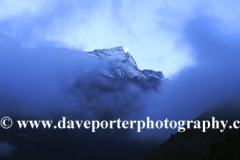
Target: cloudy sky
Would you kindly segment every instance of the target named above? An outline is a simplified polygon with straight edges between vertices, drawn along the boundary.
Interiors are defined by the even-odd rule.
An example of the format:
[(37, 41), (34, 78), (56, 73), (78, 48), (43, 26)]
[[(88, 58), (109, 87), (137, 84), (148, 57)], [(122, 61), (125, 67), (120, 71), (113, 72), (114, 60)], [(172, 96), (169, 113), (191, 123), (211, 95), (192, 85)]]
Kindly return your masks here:
[(226, 34), (235, 34), (240, 32), (240, 23), (239, 19), (240, 13), (239, 8), (240, 2), (236, 0), (227, 1), (221, 0), (184, 0), (180, 1), (164, 0), (87, 0), (71, 0), (67, 1), (61, 0), (43, 0), (39, 1), (25, 0), (0, 0), (0, 31), (6, 34), (23, 46), (32, 48), (39, 46), (51, 46), (64, 47), (88, 51), (96, 49), (107, 48), (118, 46), (122, 46), (128, 49), (135, 59), (140, 69), (152, 69), (162, 71), (166, 77), (171, 77), (187, 66), (197, 65), (192, 54), (192, 49), (184, 36), (184, 31), (188, 22), (200, 16), (208, 16), (217, 28)]
[[(175, 120), (196, 118), (202, 112), (224, 101), (235, 98), (239, 99), (240, 91), (240, 65), (239, 61), (240, 57), (240, 9), (239, 11), (240, 1), (234, 0), (229, 1), (219, 0), (129, 0), (31, 0), (0, 0), (0, 32), (6, 34), (24, 48), (20, 48), (10, 43), (5, 52), (0, 48), (0, 74), (5, 78), (0, 79), (0, 98), (2, 105), (0, 114), (6, 113), (27, 115), (48, 116), (47, 112), (52, 116), (57, 116), (63, 112), (70, 115), (78, 113), (87, 117), (108, 118), (112, 116), (121, 118), (142, 119), (149, 115), (154, 120), (169, 118)], [(122, 46), (129, 51), (136, 61), (140, 69), (152, 69), (163, 72), (166, 78), (171, 78), (171, 81), (164, 81), (158, 92), (137, 92), (138, 100), (134, 96), (136, 89), (123, 86), (124, 90), (92, 96), (83, 88), (76, 86), (75, 80), (83, 80), (85, 87), (99, 79), (93, 75), (83, 74), (77, 77), (74, 69), (86, 67), (96, 63), (88, 61), (80, 56), (73, 61), (71, 57), (63, 62), (51, 49), (41, 48), (33, 50), (27, 50), (23, 47), (32, 48), (41, 46), (52, 46), (87, 51), (118, 46)], [(172, 130), (155, 130), (138, 134), (134, 132), (130, 138), (151, 139), (162, 141), (169, 137)], [(14, 146), (0, 142), (0, 156), (1, 148), (8, 147), (10, 151)], [(122, 132), (118, 132), (113, 135), (123, 137)], [(89, 139), (93, 141), (97, 139), (88, 134)], [(90, 154), (84, 150), (84, 154)], [(122, 155), (121, 149), (118, 155)], [(19, 54), (15, 54), (16, 49)], [(115, 142), (112, 146), (117, 146)]]

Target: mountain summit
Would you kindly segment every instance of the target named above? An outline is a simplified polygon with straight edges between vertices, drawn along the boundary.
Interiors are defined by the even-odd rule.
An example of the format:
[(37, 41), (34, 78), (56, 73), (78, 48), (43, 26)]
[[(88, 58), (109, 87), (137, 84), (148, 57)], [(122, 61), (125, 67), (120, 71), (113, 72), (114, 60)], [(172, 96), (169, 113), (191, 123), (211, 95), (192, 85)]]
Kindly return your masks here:
[(124, 51), (123, 47), (113, 47), (115, 48), (105, 49), (98, 49), (90, 52), (86, 52), (88, 55), (102, 60), (106, 62), (108, 65), (108, 69), (99, 68), (98, 70), (106, 77), (111, 78), (120, 79), (124, 79), (127, 81), (129, 81), (139, 85), (144, 89), (158, 89), (158, 87), (160, 83), (164, 78), (163, 74), (159, 71), (147, 70), (139, 70), (136, 62), (133, 57), (129, 53)]
[[(164, 79), (163, 73), (159, 71), (147, 70), (139, 70), (137, 64), (133, 57), (129, 53), (124, 51), (123, 47), (116, 47), (108, 49), (99, 49), (92, 51), (87, 52), (67, 49), (64, 48), (46, 47), (35, 48), (35, 49), (22, 48), (9, 37), (4, 34), (0, 33), (0, 56), (4, 56), (1, 58), (7, 58), (2, 54), (8, 53), (4, 55), (9, 55), (9, 57), (15, 57), (14, 59), (22, 65), (28, 65), (27, 68), (32, 68), (32, 66), (38, 66), (35, 64), (31, 64), (31, 62), (39, 62), (39, 67), (43, 64), (49, 63), (49, 65), (59, 65), (68, 67), (72, 67), (72, 71), (80, 75), (86, 76), (87, 74), (96, 75), (93, 79), (97, 79), (101, 77), (105, 78), (106, 81), (113, 81), (126, 84), (133, 84), (144, 90), (158, 90), (162, 80)], [(29, 64), (22, 64), (23, 61), (27, 61)], [(39, 60), (43, 60), (40, 62)]]

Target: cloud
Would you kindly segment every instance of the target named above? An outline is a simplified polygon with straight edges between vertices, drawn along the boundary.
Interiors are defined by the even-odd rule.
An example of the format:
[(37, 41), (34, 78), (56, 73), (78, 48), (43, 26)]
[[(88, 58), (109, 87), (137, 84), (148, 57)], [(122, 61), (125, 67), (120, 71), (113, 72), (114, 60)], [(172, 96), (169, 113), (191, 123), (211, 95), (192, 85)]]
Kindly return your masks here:
[[(0, 46), (0, 73), (5, 76), (1, 80), (0, 101), (2, 113), (16, 114), (14, 116), (58, 117), (63, 114), (71, 118), (87, 118), (112, 119), (116, 118), (137, 119), (145, 119), (148, 115), (152, 120), (165, 119), (165, 118), (177, 120), (194, 118), (204, 111), (217, 104), (229, 99), (238, 97), (240, 85), (239, 61), (239, 47), (240, 37), (236, 18), (228, 19), (223, 2), (215, 1), (206, 3), (197, 1), (186, 2), (132, 1), (64, 1), (20, 1), (2, 1), (0, 8), (0, 31), (10, 35), (20, 46), (12, 43), (8, 46)], [(172, 76), (170, 81), (164, 81), (159, 92), (138, 92), (136, 85), (131, 85), (106, 81), (91, 72), (93, 68), (100, 66), (106, 67), (105, 64), (90, 60), (83, 56), (75, 56), (82, 53), (73, 49), (88, 50), (113, 47), (121, 45), (125, 47), (130, 46), (129, 51), (136, 60), (141, 69), (149, 68), (162, 71), (168, 77)], [(135, 131), (125, 132), (116, 130), (107, 134), (98, 134), (102, 138), (113, 137), (121, 141), (124, 133), (126, 140), (138, 139), (151, 139), (164, 141), (173, 130), (145, 130), (139, 135)], [(75, 74), (80, 70), (88, 70), (81, 75)], [(69, 49), (57, 49), (52, 46), (65, 47)], [(232, 3), (228, 9), (229, 13), (234, 6)], [(231, 13), (231, 17), (236, 17), (237, 13)], [(91, 140), (98, 140), (98, 135)], [(101, 92), (102, 88), (106, 88), (105, 92)], [(43, 49), (39, 46), (49, 46)], [(67, 58), (70, 52), (72, 57)], [(88, 135), (89, 139), (93, 138)]]
[(109, 65), (105, 60), (92, 57), (80, 51), (49, 47), (41, 47), (33, 49), (24, 48), (17, 45), (8, 36), (1, 35), (2, 42), (0, 46), (0, 74), (4, 77), (1, 81), (0, 93), (1, 107), (2, 115), (22, 116), (49, 117), (54, 118), (65, 112), (71, 116), (76, 115), (77, 117), (88, 118), (110, 119), (120, 117), (127, 117), (133, 113), (139, 111), (142, 107), (139, 102), (141, 96), (141, 88), (127, 81), (104, 78), (100, 73), (99, 68), (104, 68), (108, 70)]
[[(131, 85), (108, 81), (94, 74), (94, 69), (97, 66), (104, 66), (105, 64), (90, 60), (81, 55), (80, 51), (64, 49), (58, 49), (50, 47), (46, 48), (39, 47), (34, 49), (22, 48), (11, 42), (10, 46), (0, 46), (1, 53), (0, 64), (0, 72), (5, 75), (1, 82), (1, 106), (2, 113), (9, 113), (14, 110), (14, 115), (49, 116), (58, 116), (64, 114), (69, 117), (79, 118), (80, 114), (82, 118), (114, 119), (119, 117), (129, 119), (145, 119), (146, 116), (150, 116), (152, 120), (163, 120), (167, 118), (171, 120), (188, 119), (194, 118), (204, 111), (217, 104), (229, 99), (238, 97), (240, 85), (239, 84), (240, 79), (238, 58), (240, 59), (239, 50), (240, 35), (235, 33), (227, 33), (221, 28), (226, 24), (221, 19), (211, 15), (205, 14), (189, 18), (182, 27), (180, 41), (174, 41), (174, 45), (184, 50), (180, 45), (185, 45), (188, 49), (188, 54), (180, 55), (180, 59), (186, 60), (188, 56), (194, 61), (194, 65), (186, 67), (177, 74), (169, 81), (164, 81), (159, 92), (140, 92), (135, 85)], [(87, 26), (90, 27), (94, 34), (90, 35), (90, 31), (85, 33), (89, 33), (90, 37), (94, 35), (102, 37), (111, 35), (114, 30), (123, 24), (114, 23), (109, 30), (110, 34), (105, 34), (107, 29), (103, 26), (95, 26), (93, 20), (97, 20), (99, 25), (112, 20), (112, 14), (105, 12), (101, 13), (93, 9), (94, 14), (103, 14), (108, 16), (98, 19), (93, 16), (91, 21), (86, 21)], [(139, 134), (134, 131), (130, 131), (125, 134), (126, 139), (142, 139), (165, 140), (173, 130), (146, 130)], [(64, 25), (68, 26), (65, 22), (56, 31), (56, 36), (63, 28), (63, 33), (69, 33), (70, 38), (66, 39), (65, 34), (59, 35), (64, 40), (73, 46), (73, 37), (76, 30), (71, 31), (69, 26), (69, 32), (65, 31)], [(136, 38), (136, 33), (144, 30), (144, 27), (131, 32), (131, 28), (125, 29), (123, 26), (123, 30), (134, 34), (129, 37)], [(61, 15), (59, 19), (51, 18), (50, 28), (56, 28), (60, 21)], [(154, 32), (147, 33), (143, 33), (147, 40), (151, 39)], [(113, 131), (115, 136), (121, 139), (122, 133)], [(88, 70), (81, 75), (75, 74), (80, 70), (84, 70)], [(34, 28), (33, 24), (40, 28), (34, 21), (27, 27)], [(123, 19), (118, 14), (117, 19), (123, 22), (127, 19)], [(155, 40), (150, 46), (157, 44), (157, 36), (154, 36)], [(102, 137), (112, 137), (112, 131)], [(57, 38), (53, 35), (54, 40), (59, 41), (61, 38)], [(164, 23), (156, 23), (159, 25), (171, 25)], [(139, 23), (131, 22), (133, 27)], [(43, 37), (43, 41), (35, 44), (41, 44), (45, 42)], [(78, 21), (73, 17), (73, 23)], [(86, 44), (92, 44), (90, 39)], [(111, 4), (115, 7), (120, 4)], [(97, 35), (99, 30), (104, 31)], [(170, 61), (174, 63), (174, 57)], [(30, 37), (36, 34), (31, 33)], [(140, 44), (144, 43), (139, 39)], [(6, 23), (11, 23), (11, 21), (6, 21)], [(76, 37), (76, 42), (80, 39)], [(69, 13), (66, 17), (73, 14)], [(169, 45), (170, 49), (174, 46)], [(48, 27), (47, 31), (51, 32)], [(101, 89), (105, 89), (103, 93)]]
[[(183, 36), (185, 41), (191, 49), (192, 56), (196, 65), (186, 68), (177, 75), (173, 77), (171, 81), (167, 82), (163, 85), (162, 92), (153, 96), (154, 98), (149, 100), (157, 105), (152, 104), (155, 108), (159, 108), (159, 113), (166, 113), (165, 116), (184, 118), (188, 118), (192, 119), (208, 108), (229, 99), (238, 97), (240, 90), (239, 79), (240, 81), (240, 74), (238, 70), (239, 66), (238, 60), (240, 57), (239, 51), (240, 51), (239, 45), (237, 45), (240, 41), (240, 34), (226, 34), (218, 27), (222, 22), (211, 16), (200, 16), (189, 20), (183, 31)], [(148, 111), (152, 114), (154, 114), (154, 107)]]
[[(205, 14), (220, 18), (225, 23), (221, 27), (227, 32), (238, 32), (238, 10), (234, 9), (238, 2), (234, 1), (227, 3), (223, 1), (200, 1), (196, 0), (192, 1), (186, 0), (183, 2), (157, 1), (130, 1), (124, 0), (110, 1), (104, 0), (100, 1), (61, 1), (38, 1), (34, 2), (26, 0), (19, 3), (16, 1), (4, 1), (0, 7), (0, 13), (2, 13), (0, 19), (0, 31), (5, 33), (14, 38), (17, 42), (26, 47), (49, 46), (57, 46), (90, 51), (91, 50), (103, 48), (109, 48), (117, 46), (130, 47), (129, 51), (137, 61), (140, 69), (151, 69), (163, 71), (166, 77), (170, 77), (177, 73), (186, 67), (193, 64), (192, 58), (188, 49), (181, 38), (181, 32), (188, 19)], [(178, 43), (180, 40), (183, 44)]]
[[(189, 119), (194, 118), (203, 111), (216, 104), (228, 99), (236, 97), (238, 93), (238, 82), (240, 78), (237, 69), (239, 67), (237, 59), (239, 58), (238, 50), (239, 34), (227, 34), (218, 26), (223, 26), (224, 22), (213, 16), (205, 15), (201, 15), (188, 20), (182, 30), (182, 38), (176, 45), (185, 44), (189, 49), (190, 57), (193, 59), (195, 64), (184, 69), (172, 78), (170, 82), (163, 82), (160, 93), (138, 93), (134, 92), (134, 86), (125, 86), (125, 89), (118, 88), (122, 92), (116, 92), (117, 88), (112, 92), (101, 94), (98, 89), (88, 92), (88, 85), (99, 83), (104, 87), (109, 87), (108, 81), (101, 79), (96, 79), (97, 76), (89, 76), (88, 73), (84, 73), (80, 76), (75, 74), (76, 68), (84, 68), (88, 70), (94, 66), (103, 64), (90, 61), (83, 57), (76, 57), (79, 61), (73, 61), (72, 57), (64, 61), (55, 53), (55, 49), (48, 48), (24, 49), (17, 49), (18, 53), (11, 52), (9, 60), (2, 54), (1, 64), (3, 69), (1, 72), (6, 74), (1, 90), (3, 97), (14, 96), (22, 102), (27, 102), (21, 104), (23, 108), (28, 108), (21, 111), (32, 115), (35, 107), (42, 111), (55, 109), (56, 107), (70, 113), (79, 109), (81, 110), (82, 114), (103, 117), (108, 117), (117, 110), (118, 113), (112, 115), (134, 118), (142, 118), (149, 115), (155, 119), (168, 117)], [(130, 99), (126, 95), (130, 95), (138, 97), (137, 99)], [(61, 55), (69, 51), (59, 49)], [(119, 86), (116, 82), (109, 85)], [(134, 117), (134, 113), (138, 113), (139, 116)], [(114, 101), (109, 100), (110, 95)], [(10, 60), (15, 59), (13, 64)], [(19, 80), (14, 84), (15, 79)], [(83, 108), (78, 106), (88, 106)], [(145, 103), (142, 104), (141, 98)], [(71, 52), (80, 52), (72, 50)], [(69, 106), (66, 110), (65, 106)], [(127, 107), (120, 107), (123, 105)]]
[[(111, 48), (117, 46), (130, 47), (130, 51), (137, 61), (140, 69), (152, 69), (164, 71), (166, 77), (179, 71), (185, 66), (192, 63), (186, 52), (186, 49), (182, 47), (175, 48), (175, 42), (180, 36), (179, 32), (183, 22), (188, 16), (189, 12), (184, 5), (180, 5), (178, 10), (174, 4), (175, 3), (151, 1), (125, 1), (127, 0), (109, 1), (104, 0), (102, 1), (50, 1), (37, 1), (34, 3), (27, 1), (22, 1), (18, 8), (14, 7), (17, 2), (12, 2), (4, 1), (3, 5), (0, 9), (4, 14), (0, 19), (0, 31), (7, 34), (23, 46), (33, 48), (39, 46), (57, 46), (90, 51), (91, 50), (103, 48)], [(176, 65), (169, 65), (173, 63)]]

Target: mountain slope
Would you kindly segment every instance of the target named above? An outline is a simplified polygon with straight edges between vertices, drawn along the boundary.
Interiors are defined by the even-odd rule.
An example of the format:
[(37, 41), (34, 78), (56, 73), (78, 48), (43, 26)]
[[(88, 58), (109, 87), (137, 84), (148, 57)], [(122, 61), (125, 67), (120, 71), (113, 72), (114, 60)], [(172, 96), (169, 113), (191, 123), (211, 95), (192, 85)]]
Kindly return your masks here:
[[(187, 159), (204, 160), (238, 160), (240, 157), (239, 150), (236, 149), (240, 147), (240, 138), (238, 132), (240, 133), (239, 130), (233, 129), (232, 130), (227, 127), (223, 133), (218, 130), (209, 129), (204, 133), (199, 129), (190, 129), (183, 132), (179, 132), (171, 136), (167, 141), (162, 144), (156, 149), (152, 149), (151, 154), (146, 153), (144, 156), (144, 160), (183, 160)], [(208, 111), (206, 111), (194, 120), (210, 120), (213, 115), (216, 119), (221, 120), (229, 120), (228, 125), (235, 120), (239, 120), (240, 118), (239, 112), (240, 112), (240, 100), (232, 100), (220, 104), (214, 107)]]

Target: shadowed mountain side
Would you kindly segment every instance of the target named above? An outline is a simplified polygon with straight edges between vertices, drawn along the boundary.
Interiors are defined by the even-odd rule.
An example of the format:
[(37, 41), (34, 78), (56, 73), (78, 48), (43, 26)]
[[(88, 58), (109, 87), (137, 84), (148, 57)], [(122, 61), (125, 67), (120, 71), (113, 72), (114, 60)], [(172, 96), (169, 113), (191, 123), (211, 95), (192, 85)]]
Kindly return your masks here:
[[(218, 129), (207, 129), (204, 134), (201, 129), (188, 129), (184, 132), (179, 132), (174, 135), (172, 134), (170, 138), (156, 149), (154, 148), (152, 149), (151, 154), (147, 153), (144, 156), (143, 160), (183, 160), (218, 160), (222, 159), (227, 160), (239, 159), (240, 157), (239, 151), (240, 145), (240, 131), (235, 129), (230, 129), (227, 126), (224, 132), (222, 132)], [(239, 100), (233, 100), (222, 103), (203, 113), (197, 118), (195, 120), (211, 120), (212, 115), (218, 120), (228, 120), (228, 125), (231, 125), (234, 120), (239, 120), (240, 118), (239, 111), (240, 113), (240, 105)]]

